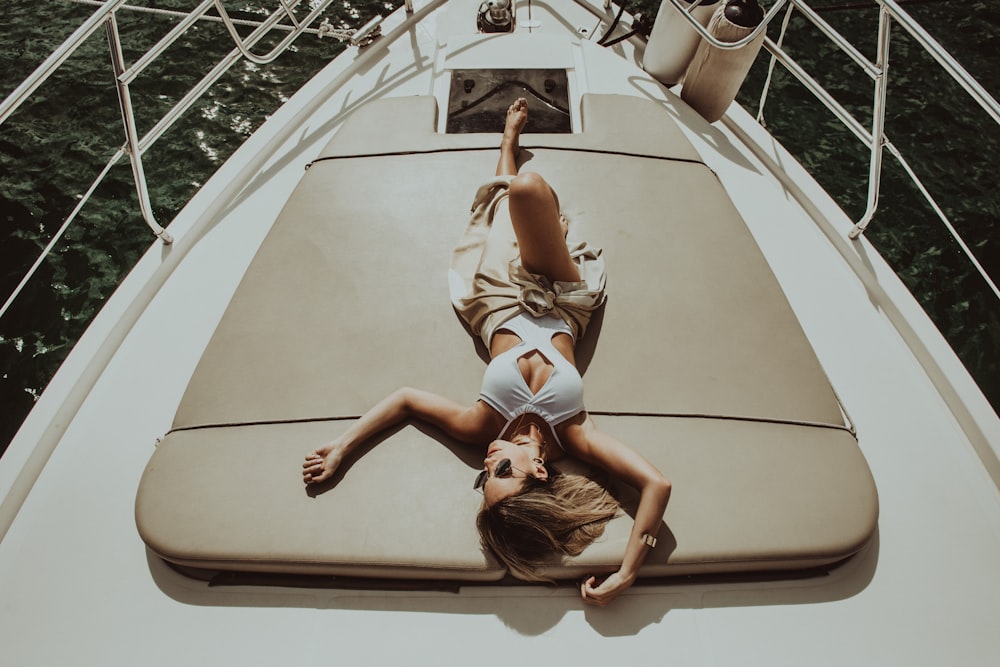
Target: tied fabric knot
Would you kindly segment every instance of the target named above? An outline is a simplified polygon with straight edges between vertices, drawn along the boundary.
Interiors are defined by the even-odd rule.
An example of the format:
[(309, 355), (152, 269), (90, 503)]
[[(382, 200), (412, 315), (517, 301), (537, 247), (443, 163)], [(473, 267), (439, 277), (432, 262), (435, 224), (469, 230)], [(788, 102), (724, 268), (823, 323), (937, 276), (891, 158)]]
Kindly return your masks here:
[(549, 281), (544, 275), (530, 273), (516, 259), (511, 265), (509, 276), (512, 283), (519, 289), (518, 302), (521, 307), (536, 318), (551, 314), (560, 316), (574, 312), (582, 312), (594, 310), (604, 299), (587, 292), (588, 286), (586, 281)]
[(536, 284), (522, 284), (518, 300), (521, 306), (528, 312), (537, 318), (551, 313), (555, 305), (556, 298), (556, 294), (548, 289)]

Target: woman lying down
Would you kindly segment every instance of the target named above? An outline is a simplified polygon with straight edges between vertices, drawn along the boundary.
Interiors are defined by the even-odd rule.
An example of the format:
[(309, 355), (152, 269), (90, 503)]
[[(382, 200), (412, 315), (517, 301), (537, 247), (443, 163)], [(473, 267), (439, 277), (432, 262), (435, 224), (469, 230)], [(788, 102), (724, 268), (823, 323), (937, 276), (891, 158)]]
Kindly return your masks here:
[[(582, 380), (575, 363), (575, 343), (583, 334), (593, 312), (604, 302), (604, 274), (599, 252), (582, 243), (571, 250), (566, 243), (567, 224), (554, 191), (538, 173), (518, 173), (519, 139), (528, 117), (527, 101), (521, 97), (507, 111), (496, 177), (477, 193), (471, 230), (481, 229), (480, 242), (465, 243), (465, 252), (476, 255), (477, 266), (467, 292), (454, 298), (456, 309), (485, 343), (492, 358), (485, 371), (480, 397), (470, 408), (431, 393), (411, 388), (399, 389), (374, 406), (336, 440), (309, 453), (303, 465), (303, 482), (314, 485), (330, 478), (350, 452), (377, 433), (410, 419), (423, 420), (464, 443), (487, 444), (483, 470), (475, 477), (474, 487), (483, 493), (483, 503), (476, 522), (483, 542), (518, 579), (544, 580), (537, 570), (551, 554), (576, 555), (602, 534), (606, 523), (620, 510), (617, 501), (603, 485), (579, 475), (556, 475), (549, 464), (567, 455), (598, 467), (640, 491), (634, 526), (619, 569), (602, 580), (592, 576), (581, 583), (581, 596), (588, 603), (604, 606), (633, 584), (648, 551), (653, 548), (671, 490), (670, 482), (653, 465), (622, 442), (597, 429), (584, 407)], [(492, 222), (507, 211), (515, 239), (505, 240)]]

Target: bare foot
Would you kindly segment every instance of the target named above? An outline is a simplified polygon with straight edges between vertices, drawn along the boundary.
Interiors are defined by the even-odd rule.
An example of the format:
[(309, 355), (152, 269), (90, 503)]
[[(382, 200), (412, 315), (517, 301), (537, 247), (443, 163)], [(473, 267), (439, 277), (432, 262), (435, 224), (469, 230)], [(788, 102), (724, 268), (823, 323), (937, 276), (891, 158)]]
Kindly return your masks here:
[(528, 119), (528, 109), (527, 100), (523, 97), (518, 99), (508, 108), (505, 119), (505, 125), (502, 142), (508, 144), (516, 156), (519, 151), (519, 137), (525, 126)]
[(311, 484), (323, 482), (331, 478), (343, 459), (343, 454), (338, 446), (333, 442), (316, 449), (308, 454), (303, 465), (303, 480), (305, 484)]
[(516, 100), (508, 109), (506, 116), (506, 122), (505, 131), (513, 131), (517, 136), (521, 133), (527, 121), (528, 115), (528, 106), (526, 98), (521, 97)]
[(500, 146), (500, 152), (496, 172), (497, 176), (508, 175), (512, 176), (518, 174), (518, 167), (517, 163), (520, 152), (519, 137), (525, 126), (528, 114), (527, 102), (525, 98), (519, 98), (508, 108), (505, 118), (505, 125)]

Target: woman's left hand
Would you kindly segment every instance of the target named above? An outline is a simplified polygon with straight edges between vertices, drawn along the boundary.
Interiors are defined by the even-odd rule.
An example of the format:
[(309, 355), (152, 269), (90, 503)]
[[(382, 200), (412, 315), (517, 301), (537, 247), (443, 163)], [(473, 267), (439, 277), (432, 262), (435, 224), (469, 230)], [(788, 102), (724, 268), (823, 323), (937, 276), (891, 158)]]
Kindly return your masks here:
[(581, 584), (581, 596), (586, 603), (598, 606), (606, 606), (620, 594), (633, 584), (635, 577), (628, 577), (619, 571), (610, 575), (598, 584), (597, 577), (591, 576)]

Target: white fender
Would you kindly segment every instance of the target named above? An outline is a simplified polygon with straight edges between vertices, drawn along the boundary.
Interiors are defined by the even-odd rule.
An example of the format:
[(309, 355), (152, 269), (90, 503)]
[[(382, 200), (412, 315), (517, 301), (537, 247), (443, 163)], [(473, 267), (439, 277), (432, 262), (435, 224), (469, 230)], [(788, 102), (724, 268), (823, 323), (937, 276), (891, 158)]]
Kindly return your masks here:
[[(647, 72), (662, 83), (669, 86), (680, 82), (695, 53), (701, 38), (699, 34), (668, 0), (662, 0), (644, 53), (642, 65)], [(697, 4), (690, 10), (691, 16), (706, 26), (713, 15), (720, 0), (681, 0), (682, 4), (688, 5)]]
[[(685, 74), (681, 98), (708, 121), (714, 122), (720, 119), (733, 101), (763, 43), (766, 34), (763, 30), (753, 41), (741, 48), (733, 50), (725, 50), (714, 47), (702, 40)], [(724, 42), (734, 42), (749, 35), (755, 28), (738, 25), (726, 17), (726, 6), (721, 6), (714, 12), (707, 29), (711, 35)]]

